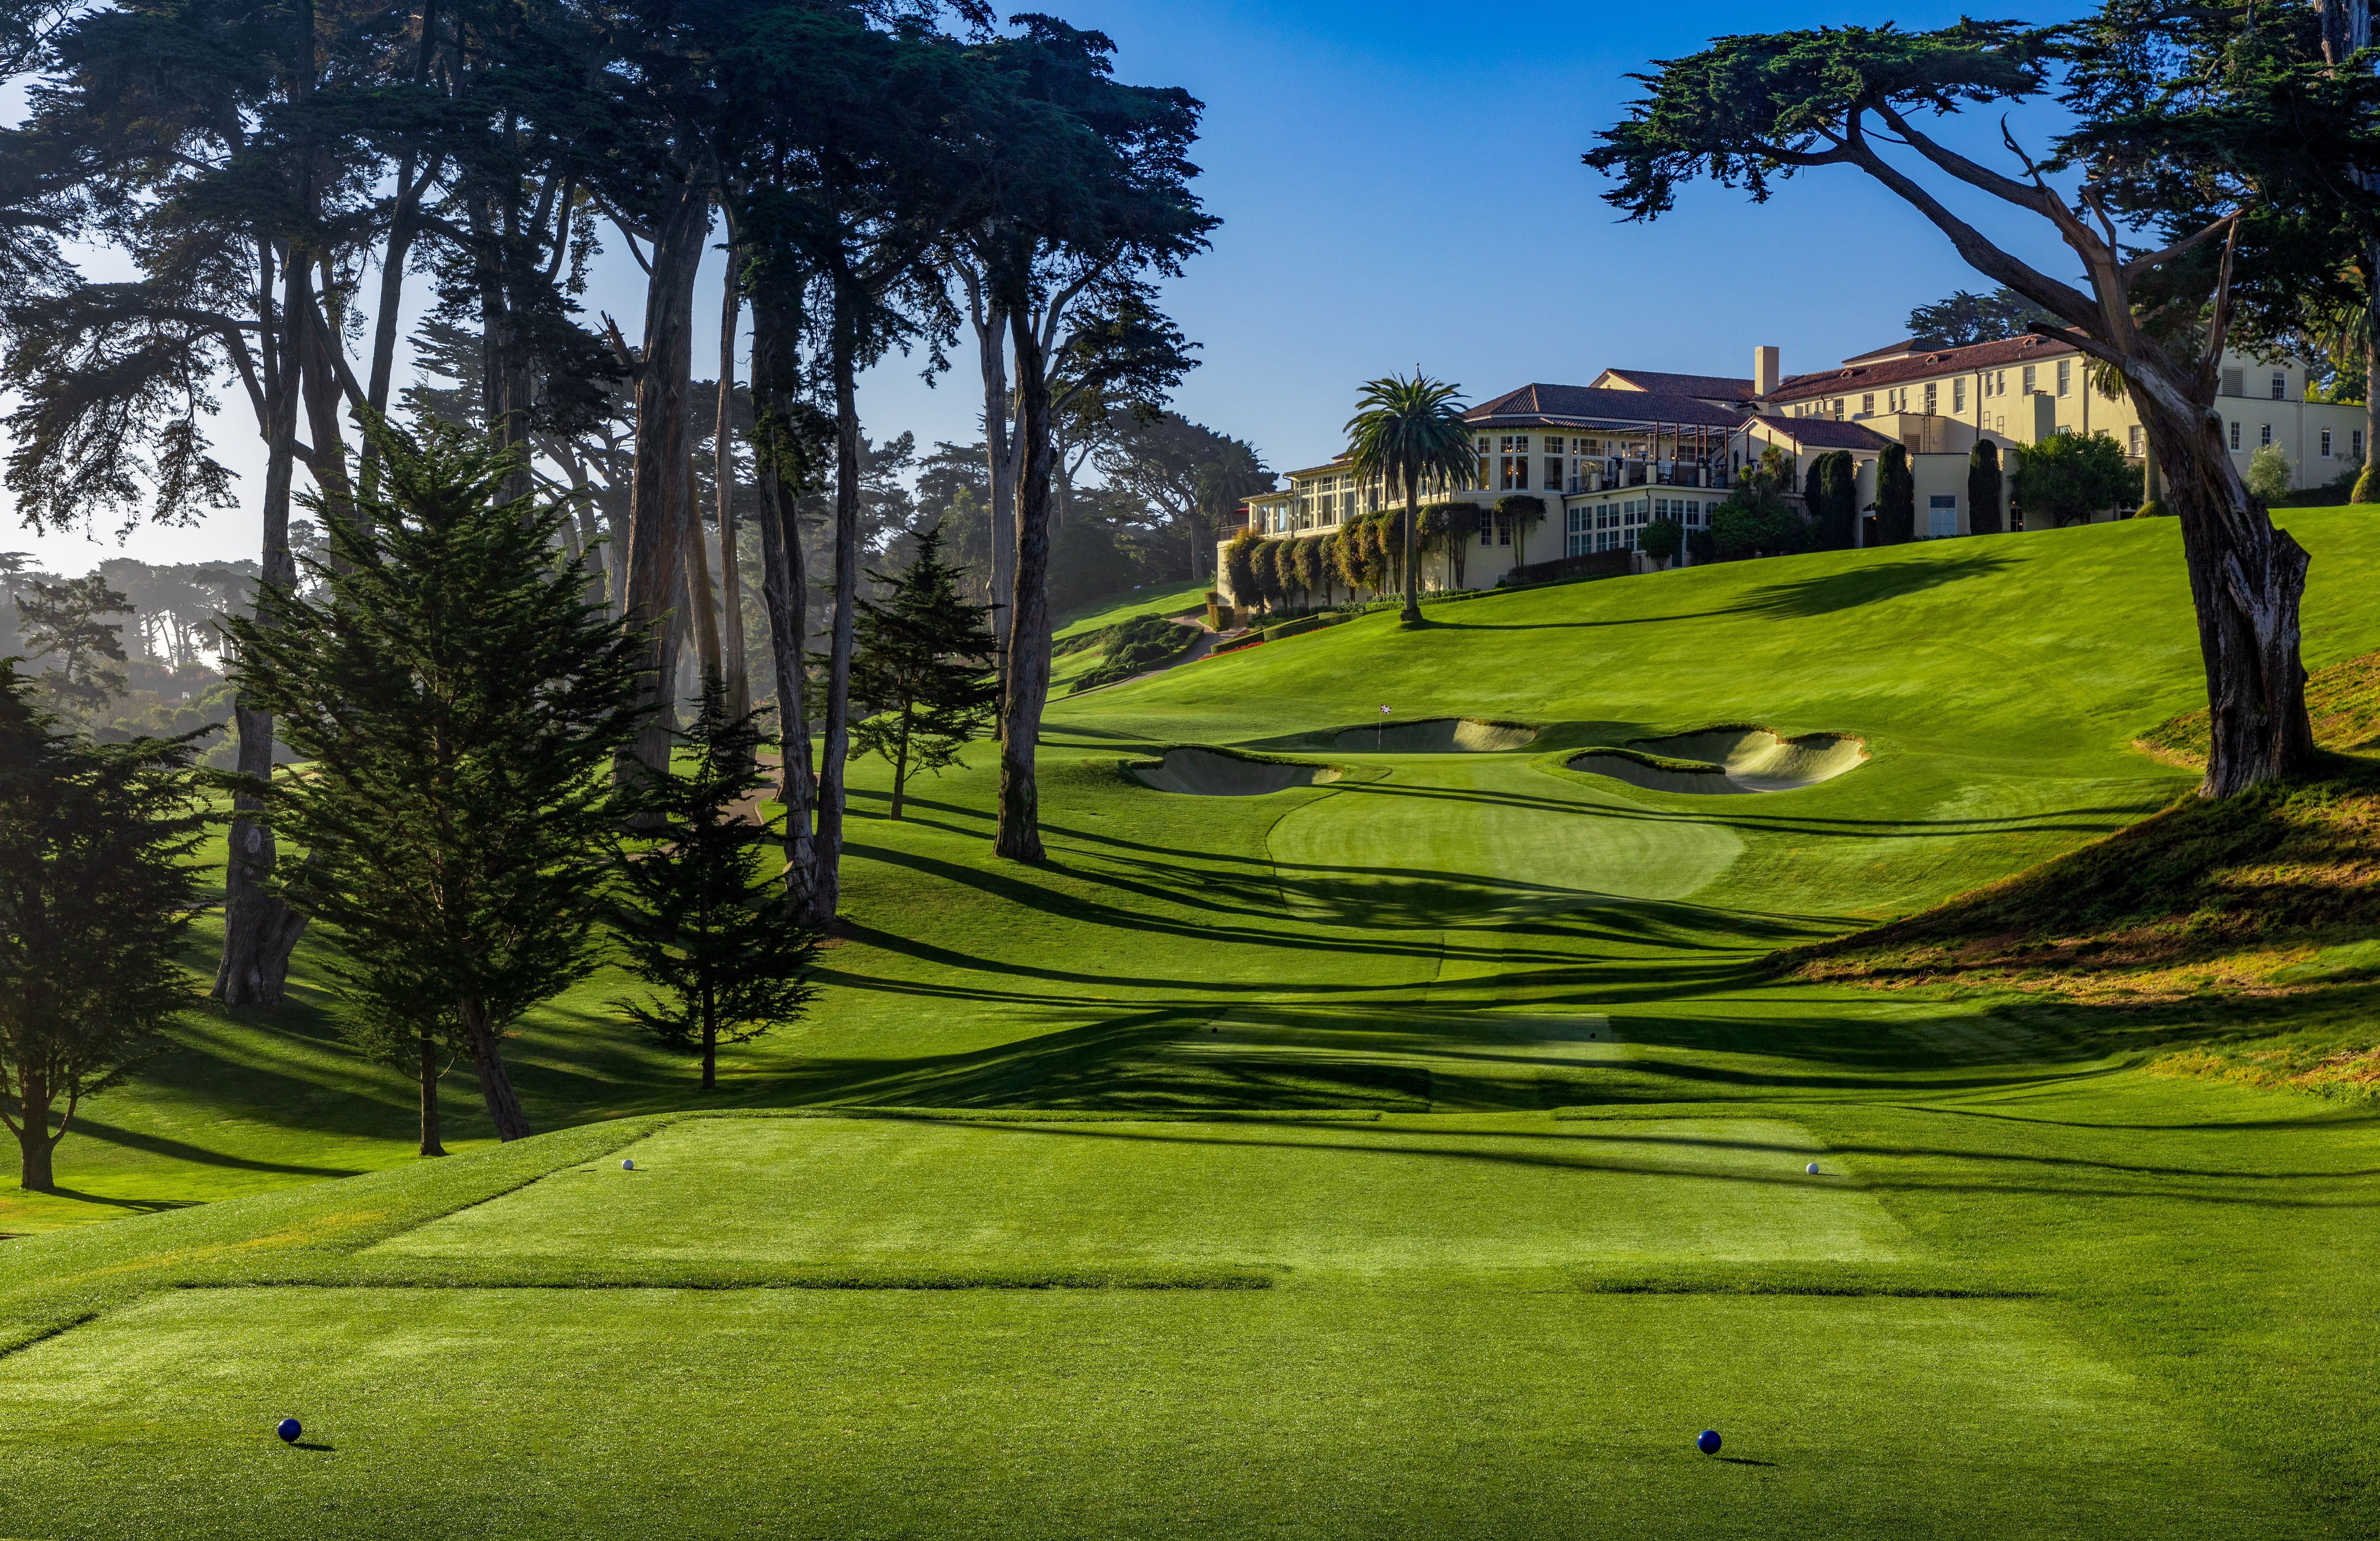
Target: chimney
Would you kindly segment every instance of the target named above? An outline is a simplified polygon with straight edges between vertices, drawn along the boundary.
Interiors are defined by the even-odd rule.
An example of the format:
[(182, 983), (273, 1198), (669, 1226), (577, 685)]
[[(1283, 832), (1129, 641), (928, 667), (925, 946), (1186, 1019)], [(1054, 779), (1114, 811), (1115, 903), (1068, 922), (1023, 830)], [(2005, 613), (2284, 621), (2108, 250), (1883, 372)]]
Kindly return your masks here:
[(1780, 379), (1780, 349), (1775, 346), (1755, 346), (1754, 383), (1755, 394), (1765, 396), (1778, 390)]

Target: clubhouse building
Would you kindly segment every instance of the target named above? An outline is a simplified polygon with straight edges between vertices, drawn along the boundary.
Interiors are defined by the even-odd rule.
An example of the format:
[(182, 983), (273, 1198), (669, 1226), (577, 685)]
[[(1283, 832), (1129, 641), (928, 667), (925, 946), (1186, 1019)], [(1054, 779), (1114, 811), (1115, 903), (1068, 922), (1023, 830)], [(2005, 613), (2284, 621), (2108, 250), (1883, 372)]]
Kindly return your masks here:
[[(1485, 518), (1458, 566), (1445, 552), (1427, 557), (1420, 577), (1425, 589), (1492, 587), (1516, 566), (1606, 552), (1638, 552), (1644, 527), (1661, 517), (1699, 531), (1744, 470), (1773, 446), (1791, 461), (1796, 489), (1817, 455), (1846, 450), (1857, 467), (1857, 507), (1873, 509), (1879, 456), (1896, 442), (1909, 454), (1920, 540), (1970, 534), (1967, 474), (1971, 450), (1985, 439), (2008, 451), (2062, 433), (2107, 435), (2144, 466), (2144, 431), (2128, 395), (2104, 396), (2088, 382), (2089, 358), (2067, 344), (2029, 336), (1943, 349), (1906, 341), (1805, 373), (1782, 375), (1779, 348), (1757, 347), (1750, 378), (1605, 369), (1585, 386), (1533, 383), (1491, 398), (1464, 414), (1473, 433), (1473, 470), (1464, 487), (1424, 491), (1422, 502), (1469, 501), (1487, 508), (1514, 492), (1537, 498), (1546, 513), (1536, 525)], [(2364, 407), (2305, 400), (2303, 366), (2228, 352), (2222, 361), (2218, 406), (2240, 472), (2260, 447), (2279, 445), (2298, 487), (2325, 484), (2364, 459)], [(1289, 473), (1286, 487), (1247, 499), (1245, 528), (1271, 540), (1332, 533), (1349, 521), (1402, 504), (1402, 490), (1356, 480), (1344, 455)], [(1870, 540), (1871, 519), (1856, 521), (1859, 544)], [(2016, 528), (2003, 507), (1999, 528)]]

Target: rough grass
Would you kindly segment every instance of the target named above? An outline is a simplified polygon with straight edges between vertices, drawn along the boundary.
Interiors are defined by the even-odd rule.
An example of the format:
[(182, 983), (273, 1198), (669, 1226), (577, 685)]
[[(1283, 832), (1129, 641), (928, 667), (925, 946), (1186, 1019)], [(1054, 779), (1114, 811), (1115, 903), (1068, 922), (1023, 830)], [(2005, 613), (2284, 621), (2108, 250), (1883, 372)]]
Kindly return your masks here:
[[(2380, 652), (2374, 652), (2311, 672), (2307, 684), (2308, 707), (2316, 743), (2323, 748), (2353, 755), (2380, 747)], [(2206, 762), (2209, 713), (2204, 707), (2146, 729), (2136, 741), (2136, 746), (2169, 763), (2203, 770)]]
[(2312, 988), (2339, 977), (2338, 968), (2307, 970), (2309, 961), (2370, 938), (2380, 924), (2380, 765), (2335, 758), (2323, 777), (2214, 802), (2185, 795), (2161, 812), (2088, 846), (1900, 921), (1779, 953), (1778, 965), (1810, 978), (1889, 983), (1986, 982), (2089, 998), (2170, 999), (2210, 989), (2261, 994)]

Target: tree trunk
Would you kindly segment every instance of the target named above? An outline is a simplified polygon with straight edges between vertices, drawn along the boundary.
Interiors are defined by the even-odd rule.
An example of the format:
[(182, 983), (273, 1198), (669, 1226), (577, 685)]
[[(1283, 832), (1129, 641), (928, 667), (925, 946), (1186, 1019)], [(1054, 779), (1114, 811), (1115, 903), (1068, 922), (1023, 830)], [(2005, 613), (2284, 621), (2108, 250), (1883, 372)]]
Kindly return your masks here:
[(808, 920), (821, 930), (834, 922), (838, 902), (848, 751), (849, 682), (854, 648), (858, 560), (859, 467), (859, 425), (856, 406), (855, 358), (856, 326), (850, 297), (837, 295), (830, 344), (835, 407), (837, 462), (835, 505), (833, 599), (825, 716), (820, 758)]
[(55, 1191), (53, 1159), (55, 1139), (49, 1133), (49, 1115), (54, 1098), (48, 1080), (20, 1064), (18, 1077), (18, 1116), (13, 1126), (20, 1149), (20, 1187), (28, 1191), (48, 1193)]
[(438, 1089), (439, 1074), (436, 1060), (436, 1044), (431, 1037), (424, 1036), (419, 1039), (419, 1154), (423, 1157), (444, 1157), (447, 1153), (442, 1145), (442, 1125)]
[(2208, 767), (2200, 795), (2218, 798), (2298, 773), (2313, 760), (2313, 746), (2300, 659), (2300, 605), (2310, 557), (2251, 500), (2223, 444), (2221, 424), (2211, 411), (2193, 422), (2172, 416), (2150, 393), (2135, 390), (2152, 454), (2166, 471), (2169, 506), (2180, 524), (2204, 661), (2210, 714)]
[[(2380, 328), (2367, 334), (2365, 348), (2366, 380), (2365, 387), (2366, 424), (2363, 440), (2364, 462), (2351, 491), (2350, 503), (2380, 503), (2380, 478), (2375, 478), (2373, 467), (2375, 458), (2380, 458)], [(2371, 281), (2380, 283), (2380, 242), (2372, 243), (2364, 268), (2365, 273), (2374, 275)]]
[[(808, 895), (816, 862), (812, 827), (816, 796), (806, 700), (807, 575), (796, 514), (800, 489), (786, 479), (789, 468), (778, 458), (789, 446), (764, 443), (756, 456), (762, 503), (760, 516), (763, 603), (769, 621), (771, 667), (777, 699), (786, 885), (797, 895)], [(765, 289), (755, 294), (753, 398), (763, 432), (790, 431), (785, 415), (792, 403), (792, 338), (778, 297)]]
[[(1013, 582), (1015, 481), (1018, 465), (1011, 434), (1005, 354), (1006, 312), (987, 297), (976, 323), (983, 395), (989, 488), (989, 516), (991, 569), (989, 588), (994, 598), (1008, 593)], [(1005, 606), (994, 609), (990, 618), (998, 657), (1003, 661), (1012, 620)]]
[(1009, 309), (1019, 396), (1015, 557), (1010, 610), (1011, 630), (1001, 713), (1001, 770), (994, 848), (997, 855), (1023, 861), (1040, 861), (1045, 854), (1038, 831), (1038, 791), (1035, 768), (1039, 726), (1046, 699), (1050, 661), (1046, 585), (1049, 552), (1051, 443), (1048, 376), (1028, 307), (1017, 305)]
[[(243, 791), (236, 795), (227, 839), (224, 939), (212, 996), (227, 1007), (278, 1003), (283, 997), (289, 957), (305, 927), (305, 919), (271, 893), (266, 886), (277, 858), (276, 842), (256, 817), (262, 800)], [(293, 334), (302, 308), (310, 304), (302, 261), (285, 263), (278, 326), (268, 323), (259, 346), (265, 354), (268, 426), (266, 479), (263, 491), (261, 582), (286, 589), (295, 584), (296, 567), (287, 541), (299, 394), (299, 348)], [(273, 761), (273, 719), (236, 698), (233, 713), (239, 735), (237, 771), (259, 784), (269, 778)]]
[(736, 252), (731, 239), (722, 287), (722, 333), (714, 446), (714, 470), (720, 563), (720, 602), (722, 634), (722, 665), (729, 715), (739, 720), (751, 710), (748, 667), (746, 648), (735, 496), (735, 488), (733, 419), (736, 335), (741, 298)]
[(501, 1056), (499, 1042), (487, 1022), (484, 1001), (465, 996), (457, 1002), (485, 1104), (500, 1141), (508, 1141), (528, 1136), (531, 1132)]
[(708, 1092), (716, 1088), (716, 1050), (717, 1037), (712, 990), (706, 983), (702, 993), (701, 1090)]
[(890, 819), (899, 820), (903, 815), (912, 712), (910, 703), (905, 702), (902, 708), (902, 715), (894, 762), (894, 781), (891, 803)]
[(692, 482), (689, 470), (683, 504), (687, 518), (684, 532), (686, 617), (694, 645), (698, 682), (723, 676), (722, 650), (718, 613), (699, 512), (691, 494)]
[(1418, 606), (1418, 567), (1416, 551), (1419, 501), (1416, 478), (1409, 472), (1404, 478), (1405, 507), (1399, 518), (1402, 532), (1403, 602), (1400, 622), (1417, 625), (1423, 619)]
[(695, 285), (710, 223), (710, 189), (690, 167), (684, 182), (661, 213), (652, 245), (642, 353), (636, 380), (637, 412), (626, 568), (626, 620), (647, 630), (648, 716), (636, 742), (634, 757), (656, 773), (667, 768), (678, 662), (674, 629), (662, 620), (666, 612), (684, 603), (686, 528), (693, 513), (686, 498), (689, 443), (686, 406), (690, 387), (692, 305)]

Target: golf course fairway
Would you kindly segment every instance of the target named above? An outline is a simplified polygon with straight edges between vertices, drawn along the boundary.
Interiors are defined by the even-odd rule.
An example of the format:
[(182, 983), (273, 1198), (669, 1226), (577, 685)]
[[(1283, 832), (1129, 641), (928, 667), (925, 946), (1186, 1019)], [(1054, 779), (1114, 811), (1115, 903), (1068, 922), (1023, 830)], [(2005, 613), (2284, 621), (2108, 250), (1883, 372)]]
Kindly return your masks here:
[[(0, 1536), (357, 1537), (2346, 1537), (2380, 1535), (2380, 1124), (2373, 1103), (2173, 1072), (2174, 1046), (2372, 1018), (2369, 979), (2139, 1003), (1930, 983), (1885, 989), (1780, 971), (1772, 954), (1901, 916), (2082, 848), (2187, 795), (2198, 778), (2132, 746), (2204, 698), (2176, 526), (2152, 521), (1722, 565), (1428, 603), (1417, 630), (1383, 612), (1052, 704), (1038, 757), (1046, 863), (990, 855), (996, 756), (912, 784), (897, 822), (881, 764), (857, 761), (844, 910), (810, 1016), (722, 1055), (719, 1092), (618, 1018), (610, 972), (525, 1020), (506, 1050), (537, 1136), (494, 1144), (465, 1072), (448, 1078), (449, 1159), (414, 1159), (410, 1084), (343, 1045), (314, 938), (277, 1013), (193, 1013), (164, 1056), (59, 1146), (60, 1195), (1, 1198)], [(2380, 650), (2380, 540), (2366, 511), (2283, 511), (2312, 559), (2303, 649), (2313, 669)], [(1572, 764), (1593, 748), (1746, 768), (1732, 796), (1641, 786)]]

